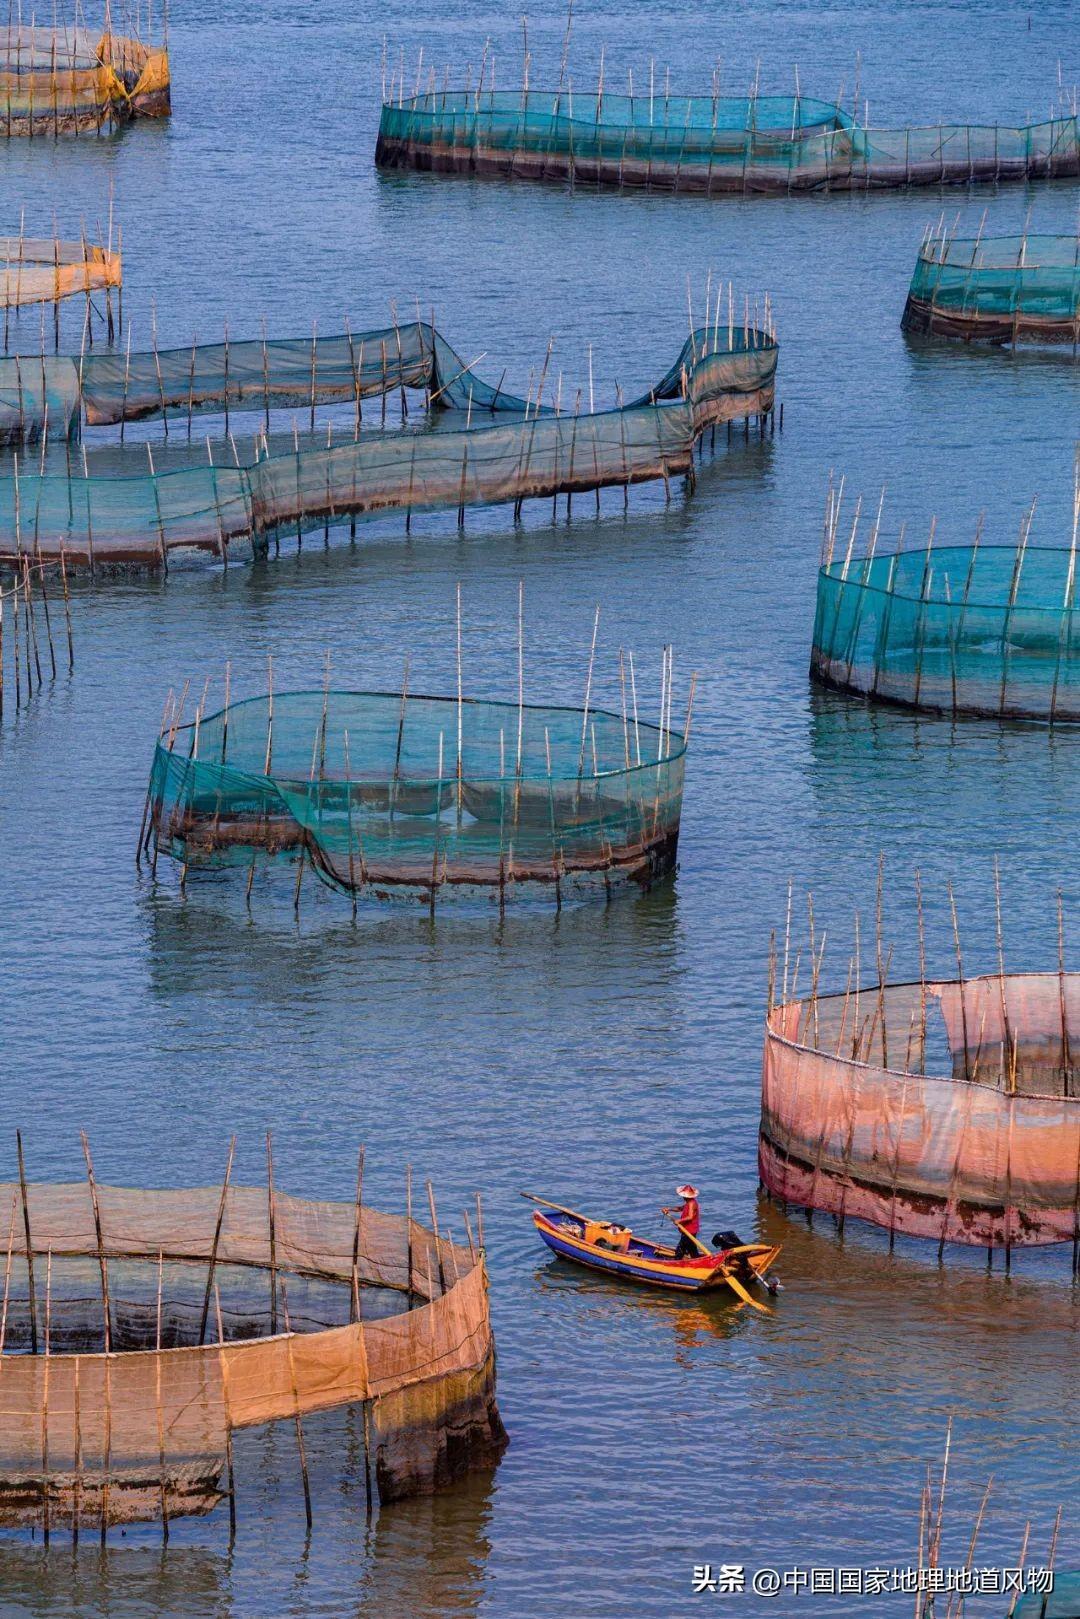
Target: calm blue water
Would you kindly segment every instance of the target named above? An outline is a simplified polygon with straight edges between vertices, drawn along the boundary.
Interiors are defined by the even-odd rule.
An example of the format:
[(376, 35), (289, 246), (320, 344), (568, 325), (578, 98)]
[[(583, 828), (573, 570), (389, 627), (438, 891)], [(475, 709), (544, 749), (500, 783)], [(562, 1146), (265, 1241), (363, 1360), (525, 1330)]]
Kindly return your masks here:
[[(702, 300), (707, 272), (774, 296), (785, 434), (717, 449), (691, 497), (643, 491), (564, 509), (469, 514), (464, 537), (445, 519), (380, 524), (256, 567), (174, 569), (167, 583), (101, 581), (76, 593), (76, 671), (0, 730), (2, 1176), (14, 1173), (14, 1125), (23, 1127), (32, 1177), (80, 1175), (79, 1128), (89, 1130), (100, 1178), (143, 1185), (214, 1181), (235, 1130), (240, 1174), (260, 1176), (263, 1131), (274, 1129), (280, 1180), (298, 1193), (349, 1196), (356, 1143), (365, 1139), (372, 1201), (401, 1207), (405, 1162), (434, 1180), (446, 1220), (480, 1187), (485, 1199), (503, 1412), (513, 1441), (496, 1473), (366, 1522), (355, 1434), (339, 1416), (310, 1426), (316, 1529), (306, 1546), (292, 1433), (246, 1435), (238, 1445), (240, 1533), (230, 1554), (221, 1520), (185, 1525), (167, 1550), (137, 1531), (99, 1548), (7, 1540), (0, 1545), (0, 1614), (16, 1616), (401, 1616), (580, 1619), (684, 1613), (693, 1563), (892, 1565), (914, 1557), (921, 1481), (955, 1417), (947, 1559), (961, 1562), (978, 1493), (996, 1475), (979, 1561), (1013, 1560), (1027, 1517), (1041, 1562), (1057, 1504), (1067, 1504), (1059, 1560), (1076, 1564), (1076, 1359), (1080, 1303), (1061, 1255), (1021, 1256), (1009, 1278), (964, 1254), (939, 1269), (934, 1250), (784, 1217), (756, 1199), (758, 1080), (768, 932), (781, 924), (789, 876), (831, 934), (824, 981), (843, 985), (854, 905), (872, 913), (877, 851), (885, 850), (894, 975), (916, 966), (911, 870), (923, 869), (934, 970), (951, 969), (944, 883), (954, 879), (969, 969), (993, 966), (992, 856), (1003, 862), (1007, 957), (1019, 967), (1056, 960), (1055, 889), (1064, 888), (1070, 960), (1080, 961), (1074, 821), (1079, 775), (1074, 734), (912, 718), (812, 694), (806, 676), (824, 488), (830, 466), (916, 532), (965, 541), (985, 507), (988, 537), (1010, 538), (1036, 492), (1035, 539), (1066, 534), (1080, 374), (1071, 362), (911, 348), (898, 324), (923, 225), (959, 211), (962, 232), (1075, 229), (1076, 186), (786, 199), (622, 196), (374, 173), (382, 37), (461, 67), (492, 37), (498, 83), (517, 79), (520, 20), (496, 5), (267, 5), (234, 19), (187, 2), (171, 17), (175, 116), (114, 140), (0, 148), (1, 223), (63, 233), (105, 217), (114, 184), (134, 345), (148, 342), (153, 302), (162, 344), (243, 335), (384, 324), (389, 306), (430, 308), (457, 351), (523, 393), (552, 335), (568, 389), (584, 385), (591, 342), (599, 397), (642, 388), (665, 371), (686, 332), (686, 276)], [(580, 702), (595, 603), (601, 603), (600, 699), (616, 703), (616, 648), (633, 646), (655, 708), (661, 643), (674, 640), (680, 698), (699, 671), (678, 881), (644, 900), (563, 911), (360, 911), (308, 881), (295, 922), (291, 878), (259, 878), (247, 913), (242, 882), (139, 878), (132, 859), (156, 726), (167, 689), (231, 668), (234, 692), (258, 691), (270, 651), (280, 685), (318, 682), (326, 648), (342, 685), (395, 685), (408, 650), (416, 688), (453, 689), (455, 581), (464, 587), (466, 690), (480, 696), (512, 690), (518, 580), (526, 595), (528, 695)], [(575, 22), (570, 60), (585, 83), (606, 43), (608, 82), (670, 62), (677, 85), (706, 85), (716, 55), (728, 88), (745, 90), (760, 58), (763, 88), (851, 93), (857, 48), (872, 121), (1042, 117), (1077, 70), (1075, 16), (1069, 4), (700, 8), (603, 2)], [(770, 1319), (622, 1292), (549, 1264), (535, 1240), (519, 1187), (646, 1224), (687, 1175), (701, 1185), (707, 1220), (780, 1239), (787, 1291)], [(534, 83), (556, 76), (565, 16), (547, 7), (528, 16)], [(773, 1612), (903, 1614), (910, 1599), (802, 1597)]]

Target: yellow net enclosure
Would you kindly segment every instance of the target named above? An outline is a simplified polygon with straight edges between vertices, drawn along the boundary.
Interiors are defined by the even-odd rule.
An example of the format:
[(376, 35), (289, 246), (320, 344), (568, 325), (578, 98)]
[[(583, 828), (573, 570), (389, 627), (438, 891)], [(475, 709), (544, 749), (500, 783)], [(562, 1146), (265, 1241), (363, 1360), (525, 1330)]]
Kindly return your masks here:
[(72, 23), (47, 27), (9, 23), (0, 29), (0, 136), (50, 136), (108, 133), (138, 117), (162, 117), (172, 110), (167, 43), (155, 44), (113, 33), (107, 7), (103, 29), (98, 33)]
[(81, 241), (39, 238), (0, 237), (0, 309), (17, 309), (28, 305), (60, 301), (73, 295), (120, 287), (122, 280), (121, 253)]

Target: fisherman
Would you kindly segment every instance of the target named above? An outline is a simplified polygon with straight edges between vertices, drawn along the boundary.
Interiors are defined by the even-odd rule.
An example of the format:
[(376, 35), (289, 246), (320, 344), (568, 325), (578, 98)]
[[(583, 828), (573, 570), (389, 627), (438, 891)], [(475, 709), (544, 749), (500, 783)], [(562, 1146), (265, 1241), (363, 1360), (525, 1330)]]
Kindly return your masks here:
[(700, 1249), (696, 1240), (700, 1229), (700, 1211), (698, 1199), (698, 1189), (689, 1183), (676, 1187), (676, 1193), (683, 1201), (681, 1208), (677, 1210), (665, 1208), (660, 1212), (674, 1218), (675, 1223), (681, 1228), (680, 1239), (675, 1251), (675, 1258), (680, 1260), (700, 1254)]

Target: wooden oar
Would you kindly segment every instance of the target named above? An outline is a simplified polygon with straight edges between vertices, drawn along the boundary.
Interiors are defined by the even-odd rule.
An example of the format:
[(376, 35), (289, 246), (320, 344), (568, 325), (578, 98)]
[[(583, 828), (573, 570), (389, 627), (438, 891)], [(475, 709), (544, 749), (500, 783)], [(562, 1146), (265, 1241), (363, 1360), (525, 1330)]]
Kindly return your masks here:
[(662, 1211), (675, 1227), (684, 1235), (696, 1245), (700, 1254), (706, 1257), (714, 1257), (713, 1252), (695, 1234), (691, 1233), (676, 1219), (666, 1211)]
[(726, 1282), (742, 1301), (762, 1313), (769, 1314), (773, 1313), (769, 1308), (753, 1298), (738, 1279), (725, 1269), (723, 1275)]
[(583, 1220), (587, 1218), (578, 1211), (572, 1210), (546, 1199), (521, 1190), (518, 1194), (531, 1203), (563, 1213), (577, 1220)]
[[(740, 1281), (725, 1265), (721, 1271), (725, 1281), (742, 1301), (762, 1313), (771, 1314), (771, 1310), (752, 1297)], [(668, 1215), (674, 1225), (697, 1245), (699, 1252), (708, 1257), (713, 1257), (712, 1252), (693, 1234), (685, 1230), (684, 1226), (672, 1216)], [(747, 1247), (755, 1247), (760, 1245), (743, 1245), (744, 1250)], [(737, 1252), (740, 1250), (731, 1250), (728, 1252)]]

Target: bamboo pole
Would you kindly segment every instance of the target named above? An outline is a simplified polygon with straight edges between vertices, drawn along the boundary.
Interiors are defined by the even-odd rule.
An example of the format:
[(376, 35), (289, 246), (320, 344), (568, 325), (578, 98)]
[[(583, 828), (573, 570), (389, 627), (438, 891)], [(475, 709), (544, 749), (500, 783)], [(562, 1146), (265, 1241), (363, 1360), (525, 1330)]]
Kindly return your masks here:
[(167, 1545), (169, 1538), (169, 1524), (165, 1466), (165, 1437), (161, 1393), (162, 1378), (161, 1371), (163, 1280), (163, 1251), (159, 1246), (158, 1256), (155, 1331), (155, 1403), (158, 1437), (159, 1491), (163, 1544)]
[(876, 960), (878, 976), (878, 1001), (881, 1027), (882, 1067), (889, 1068), (885, 1001), (885, 988), (883, 962), (883, 896), (884, 852), (879, 854), (877, 882), (875, 923), (876, 937)]
[(83, 1148), (94, 1218), (101, 1284), (103, 1320), (104, 1351), (107, 1357), (111, 1351), (111, 1316), (107, 1260), (105, 1254), (102, 1223), (97, 1189), (87, 1134), (83, 1130), (80, 1134)]
[(595, 610), (588, 666), (583, 713), (578, 775), (580, 779), (584, 769), (586, 736), (598, 630), (600, 615), (600, 607), (598, 603)]
[(236, 1505), (234, 1460), (229, 1395), (228, 1360), (224, 1350), (224, 1338), (219, 1289), (215, 1282), (213, 1287), (223, 1400), (229, 1509), (229, 1544), (234, 1543), (236, 1531)]
[(962, 1035), (964, 1050), (964, 1076), (966, 1081), (970, 1079), (969, 1045), (964, 973), (956, 908), (951, 879), (947, 887), (953, 930), (959, 980), (959, 993), (961, 1009)]
[(782, 1004), (786, 1004), (788, 996), (791, 931), (791, 923), (793, 899), (793, 878), (789, 877), (787, 899), (784, 945), (783, 980), (782, 984), (781, 999)]
[(234, 1157), (236, 1140), (235, 1135), (230, 1140), (227, 1157), (227, 1162), (219, 1199), (216, 1220), (211, 1247), (207, 1280), (201, 1317), (199, 1341), (200, 1345), (204, 1343), (216, 1267), (218, 1249), (224, 1217), (229, 1186)]
[(268, 1228), (270, 1284), (270, 1332), (273, 1337), (277, 1335), (277, 1275), (276, 1206), (273, 1161), (272, 1132), (268, 1129), (266, 1133), (266, 1149), (268, 1192)]
[(1068, 1097), (1071, 1072), (1071, 1059), (1066, 992), (1064, 956), (1064, 933), (1062, 892), (1059, 887), (1057, 897), (1058, 953), (1059, 1007), (1062, 1043), (1063, 1097)]
[(921, 871), (917, 868), (914, 875), (917, 912), (919, 973), (920, 977), (920, 1026), (919, 1071), (924, 1073), (927, 1027), (927, 994), (926, 971), (925, 932), (921, 877)]
[(298, 1453), (300, 1461), (305, 1507), (305, 1515), (307, 1528), (310, 1533), (313, 1524), (310, 1486), (295, 1369), (293, 1346), (293, 1337), (290, 1319), (286, 1284), (282, 1279), (282, 1299), (287, 1339), (287, 1344), (291, 1389), (294, 1405), (294, 1416)]
[(65, 614), (66, 630), (69, 665), (69, 673), (73, 672), (74, 664), (73, 645), (68, 584), (65, 549), (61, 544), (60, 555), (60, 566)]
[(457, 749), (456, 758), (457, 812), (458, 824), (460, 827), (463, 809), (463, 758), (463, 693), (461, 584), (459, 580), (456, 586), (456, 684), (457, 706)]
[(446, 1289), (445, 1274), (433, 1187), (430, 1178), (426, 1183), (426, 1187), (431, 1216), (440, 1288), (440, 1293), (445, 1293)]
[(1015, 1090), (1015, 1077), (1017, 1052), (1015, 1048), (1015, 1032), (1011, 1031), (1007, 999), (1001, 904), (1000, 870), (998, 857), (995, 853), (993, 860), (995, 899), (995, 929), (998, 966), (999, 993), (1002, 1024), (1001, 1059), (1001, 1074), (1002, 1088), (1010, 1092)]
[(46, 1273), (44, 1347), (42, 1378), (41, 1442), (42, 1462), (42, 1529), (44, 1547), (48, 1547), (50, 1535), (50, 1495), (48, 1425), (49, 1379), (51, 1352), (51, 1295), (52, 1273), (52, 1244), (47, 1248)]
[(72, 1543), (74, 1549), (78, 1546), (81, 1507), (82, 1485), (81, 1405), (80, 1376), (80, 1357), (76, 1353), (73, 1357), (73, 1453), (74, 1473), (72, 1519)]
[(0, 1306), (0, 1360), (4, 1353), (10, 1292), (10, 1285), (13, 1256), (14, 1235), (18, 1205), (17, 1195), (13, 1191), (5, 1264), (2, 1306)]
[(21, 1130), (16, 1129), (16, 1134), (18, 1170), (23, 1214), (23, 1221), (28, 1277), (28, 1301), (30, 1321), (31, 1353), (36, 1355), (38, 1351), (38, 1343), (34, 1267), (34, 1255), (31, 1232), (28, 1196)]
[(352, 1279), (352, 1295), (350, 1320), (358, 1321), (360, 1317), (359, 1286), (359, 1262), (361, 1250), (362, 1222), (363, 1181), (365, 1154), (365, 1145), (361, 1144), (358, 1155), (351, 1271)]
[(407, 1300), (411, 1299), (413, 1291), (412, 1284), (413, 1264), (414, 1260), (412, 1230), (413, 1219), (412, 1214), (412, 1178), (411, 1163), (406, 1164), (406, 1260), (407, 1273), (406, 1282), (406, 1290)]

